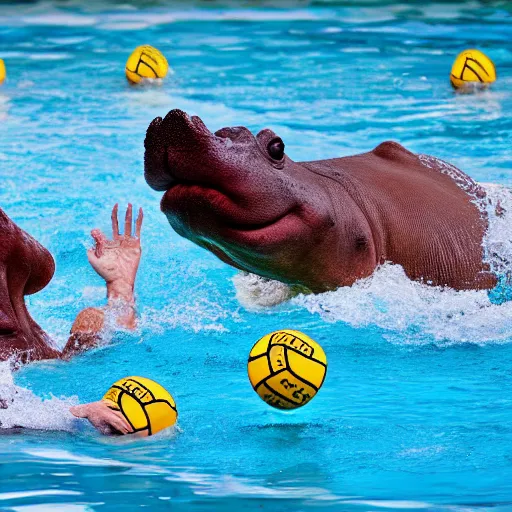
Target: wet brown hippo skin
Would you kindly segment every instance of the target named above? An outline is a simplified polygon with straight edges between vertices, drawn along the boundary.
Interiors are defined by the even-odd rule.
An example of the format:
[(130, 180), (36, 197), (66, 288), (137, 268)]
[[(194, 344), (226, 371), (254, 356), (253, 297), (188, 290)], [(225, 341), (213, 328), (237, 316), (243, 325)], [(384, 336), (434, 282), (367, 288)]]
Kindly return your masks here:
[(370, 152), (353, 156), (313, 162), (294, 162), (284, 154), (284, 144), (272, 130), (262, 130), (255, 138), (245, 127), (225, 128), (212, 135), (198, 117), (191, 117), (179, 110), (172, 110), (164, 119), (158, 118), (149, 125), (145, 142), (145, 178), (154, 190), (166, 191), (160, 204), (171, 225), (178, 233), (206, 248), (234, 267), (294, 285), (304, 286), (316, 292), (352, 284), (358, 279), (371, 275), (377, 266), (386, 261), (401, 265), (410, 278), (434, 285), (448, 286), (457, 289), (488, 289), (495, 285), (496, 280), (482, 262), (483, 255), (482, 240), (488, 223), (466, 191), (481, 197), (486, 193), (461, 171), (452, 167), (452, 177), (443, 172), (443, 163), (424, 165), (419, 157), (394, 142), (385, 142)]
[(26, 308), (24, 296), (36, 293), (47, 285), (54, 273), (55, 267), (54, 261), (50, 253), (28, 234), (22, 230), (0, 208), (0, 360), (5, 360), (15, 355), (20, 362), (58, 357), (60, 353), (53, 346), (49, 338), (32, 318)]

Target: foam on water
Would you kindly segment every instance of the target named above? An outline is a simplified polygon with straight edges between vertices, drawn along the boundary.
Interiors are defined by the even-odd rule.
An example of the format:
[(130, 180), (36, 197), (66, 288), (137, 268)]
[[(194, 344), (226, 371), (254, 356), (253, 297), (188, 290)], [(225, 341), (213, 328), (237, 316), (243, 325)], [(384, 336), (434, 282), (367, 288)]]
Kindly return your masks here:
[(249, 309), (256, 309), (274, 306), (283, 302), (291, 298), (293, 294), (291, 288), (287, 285), (278, 281), (267, 279), (248, 272), (241, 272), (233, 277), (233, 282), (236, 289), (236, 296), (240, 303)]
[(316, 295), (300, 295), (293, 299), (294, 303), (304, 307), (329, 322), (343, 321), (355, 327), (362, 327), (374, 325), (388, 331), (387, 338), (395, 343), (430, 343), (434, 341), (446, 344), (460, 342), (483, 343), (490, 341), (508, 341), (510, 337), (510, 323), (512, 319), (512, 303), (506, 303), (500, 306), (491, 304), (486, 291), (459, 291), (428, 286), (409, 280), (401, 266), (386, 264), (379, 268), (371, 277), (357, 282), (351, 287), (344, 287), (332, 292)]
[(205, 298), (198, 298), (193, 305), (185, 303), (182, 301), (175, 301), (161, 308), (147, 308), (142, 312), (139, 326), (142, 330), (146, 329), (153, 333), (163, 333), (170, 329), (178, 327), (185, 330), (189, 330), (193, 332), (206, 331), (213, 331), (222, 332), (227, 330), (222, 324), (222, 320), (233, 314), (223, 309), (220, 305)]
[(60, 399), (56, 397), (45, 399), (36, 396), (31, 390), (15, 385), (9, 362), (2, 362), (0, 366), (0, 428), (7, 429), (19, 427), (42, 430), (58, 430), (71, 431), (76, 430), (77, 421), (69, 411), (70, 407), (77, 404), (77, 398)]
[(489, 225), (484, 242), (485, 258), (490, 263), (492, 270), (501, 275), (508, 273), (512, 271), (512, 189), (498, 185), (492, 184), (485, 184), (487, 195), (486, 209), (488, 217)]

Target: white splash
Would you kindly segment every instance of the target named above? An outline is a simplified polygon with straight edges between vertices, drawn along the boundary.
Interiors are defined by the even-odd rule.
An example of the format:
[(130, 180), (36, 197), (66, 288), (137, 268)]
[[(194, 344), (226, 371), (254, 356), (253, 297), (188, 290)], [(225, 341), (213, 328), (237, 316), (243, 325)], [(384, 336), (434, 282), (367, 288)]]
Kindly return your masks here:
[(37, 396), (31, 390), (15, 385), (9, 362), (1, 362), (0, 367), (0, 429), (21, 427), (30, 429), (47, 430), (58, 430), (71, 431), (76, 430), (77, 421), (69, 411), (70, 407), (77, 404), (76, 399), (61, 399), (54, 397), (44, 400)]
[[(498, 305), (492, 303), (486, 291), (459, 291), (427, 286), (409, 279), (401, 266), (387, 263), (376, 270), (371, 277), (358, 281), (352, 286), (321, 294), (299, 295), (291, 299), (291, 304), (304, 308), (328, 322), (343, 322), (357, 328), (375, 326), (385, 331), (385, 337), (395, 343), (405, 344), (436, 343), (441, 344), (464, 343), (504, 343), (512, 340), (512, 301)], [(501, 275), (512, 270), (512, 190), (501, 186), (484, 184), (487, 198), (476, 198), (475, 202), (487, 211), (489, 226), (483, 242), (486, 260), (490, 263), (492, 270)], [(254, 308), (272, 306), (293, 296), (289, 287), (281, 283), (250, 275), (238, 275), (234, 280), (239, 300), (245, 307)], [(450, 172), (452, 168), (446, 167), (446, 173)]]
[(403, 344), (429, 343), (434, 341), (446, 344), (461, 342), (480, 343), (506, 341), (511, 337), (510, 326), (512, 322), (512, 303), (505, 303), (498, 306), (491, 303), (485, 291), (458, 291), (436, 287), (431, 287), (410, 280), (400, 265), (384, 264), (371, 277), (359, 281), (352, 286), (317, 295), (300, 295), (292, 299), (292, 303), (304, 307), (329, 322), (343, 321), (354, 327), (376, 326), (388, 332), (386, 336), (390, 341)]
[(291, 288), (287, 285), (278, 281), (268, 279), (246, 272), (242, 272), (233, 276), (233, 280), (236, 290), (236, 296), (240, 303), (248, 309), (256, 309), (273, 306), (281, 303), (291, 298), (292, 294)]
[(484, 186), (487, 193), (487, 201), (486, 208), (489, 224), (483, 244), (485, 252), (485, 258), (490, 264), (492, 270), (499, 274), (503, 274), (512, 270), (512, 189), (494, 184), (485, 184)]
[(193, 332), (208, 331), (224, 332), (226, 329), (222, 323), (223, 320), (233, 316), (233, 313), (226, 310), (220, 305), (205, 298), (197, 298), (194, 304), (188, 304), (178, 301), (174, 301), (163, 308), (147, 308), (142, 312), (140, 321), (138, 325), (141, 330), (147, 329), (152, 332), (163, 333), (170, 329), (178, 328)]

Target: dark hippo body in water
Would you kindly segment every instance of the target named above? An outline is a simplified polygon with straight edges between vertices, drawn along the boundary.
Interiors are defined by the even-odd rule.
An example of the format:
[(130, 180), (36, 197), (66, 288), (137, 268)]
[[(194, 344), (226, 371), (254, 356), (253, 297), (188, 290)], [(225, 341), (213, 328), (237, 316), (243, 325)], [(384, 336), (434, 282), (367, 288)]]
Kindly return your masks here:
[(145, 178), (154, 190), (166, 191), (160, 204), (171, 225), (179, 234), (206, 248), (234, 267), (266, 277), (319, 292), (353, 284), (357, 280), (371, 275), (378, 266), (387, 261), (401, 265), (409, 277), (433, 285), (464, 289), (491, 289), (497, 281), (483, 261), (484, 252), (482, 244), (488, 221), (474, 200), (485, 197), (484, 190), (460, 170), (433, 158), (415, 155), (395, 142), (384, 142), (372, 151), (359, 155), (312, 162), (294, 162), (284, 152), (284, 143), (273, 131), (266, 129), (254, 136), (245, 127), (227, 128), (211, 133), (198, 117), (191, 117), (179, 110), (172, 110), (164, 119), (158, 118), (149, 125), (145, 142)]
[(0, 208), (0, 361), (16, 355), (21, 362), (58, 357), (60, 353), (53, 345), (48, 336), (32, 318), (26, 307), (24, 297), (37, 292), (45, 287), (51, 279), (55, 270), (54, 260), (49, 252), (27, 233), (21, 229)]

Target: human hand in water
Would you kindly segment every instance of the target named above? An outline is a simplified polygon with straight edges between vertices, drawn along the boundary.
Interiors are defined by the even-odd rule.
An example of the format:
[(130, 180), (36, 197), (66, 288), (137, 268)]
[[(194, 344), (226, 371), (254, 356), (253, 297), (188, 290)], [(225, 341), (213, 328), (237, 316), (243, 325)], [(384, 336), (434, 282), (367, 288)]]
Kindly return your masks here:
[(92, 230), (91, 234), (95, 242), (95, 246), (87, 251), (88, 260), (96, 272), (105, 279), (110, 297), (124, 299), (128, 301), (133, 300), (133, 288), (141, 256), (140, 234), (143, 220), (143, 211), (140, 207), (135, 226), (135, 235), (132, 237), (132, 204), (128, 205), (125, 216), (124, 235), (119, 235), (118, 214), (118, 203), (112, 209), (112, 240), (108, 239), (99, 229)]
[(104, 400), (71, 407), (70, 411), (75, 417), (87, 419), (97, 430), (106, 435), (121, 434), (128, 434), (133, 432), (133, 429), (121, 412), (110, 408)]

